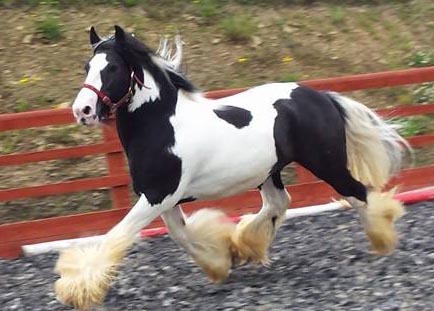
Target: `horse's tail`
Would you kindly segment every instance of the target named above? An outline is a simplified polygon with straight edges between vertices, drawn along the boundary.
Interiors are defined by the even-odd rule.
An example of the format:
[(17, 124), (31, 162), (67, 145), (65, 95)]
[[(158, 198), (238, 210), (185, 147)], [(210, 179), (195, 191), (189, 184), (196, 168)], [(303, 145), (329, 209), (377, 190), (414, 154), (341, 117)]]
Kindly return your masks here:
[(397, 240), (393, 222), (403, 215), (403, 207), (397, 200), (393, 199), (394, 190), (382, 194), (383, 189), (392, 176), (400, 170), (403, 162), (403, 157), (406, 150), (411, 152), (411, 148), (406, 140), (400, 136), (393, 125), (387, 123), (379, 116), (367, 107), (360, 103), (336, 93), (328, 92), (327, 94), (337, 105), (345, 120), (348, 167), (353, 177), (362, 183), (368, 189), (367, 200), (367, 208), (359, 209), (363, 224), (375, 250), (379, 253), (388, 253), (394, 249)]
[(328, 96), (330, 96), (335, 103), (339, 104), (345, 121), (346, 138), (348, 162), (348, 167), (353, 177), (361, 182), (365, 185), (376, 189), (381, 190), (391, 177), (401, 169), (405, 150), (411, 150), (408, 143), (399, 135), (394, 126), (387, 123), (383, 120), (374, 112), (364, 105), (351, 99), (336, 93), (328, 92)]

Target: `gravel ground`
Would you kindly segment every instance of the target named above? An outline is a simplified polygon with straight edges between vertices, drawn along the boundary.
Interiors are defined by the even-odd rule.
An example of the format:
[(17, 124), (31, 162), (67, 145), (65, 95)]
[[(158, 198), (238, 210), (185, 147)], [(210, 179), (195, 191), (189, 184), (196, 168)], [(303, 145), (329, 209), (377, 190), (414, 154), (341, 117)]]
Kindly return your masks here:
[[(289, 220), (281, 229), (271, 252), (272, 266), (268, 269), (251, 265), (236, 268), (226, 282), (220, 285), (210, 284), (198, 268), (175, 245), (167, 236), (145, 240), (137, 244), (128, 256), (118, 278), (109, 293), (105, 305), (97, 310), (129, 311), (142, 310), (370, 310), (413, 310), (422, 311), (434, 310), (434, 202), (425, 202), (408, 207), (408, 212), (398, 225), (403, 238), (396, 253), (388, 257), (376, 257), (367, 253), (368, 246), (354, 211), (344, 211)], [(0, 261), (0, 310), (72, 310), (56, 302), (52, 289), (56, 276), (52, 270), (58, 255), (50, 254), (10, 261)]]

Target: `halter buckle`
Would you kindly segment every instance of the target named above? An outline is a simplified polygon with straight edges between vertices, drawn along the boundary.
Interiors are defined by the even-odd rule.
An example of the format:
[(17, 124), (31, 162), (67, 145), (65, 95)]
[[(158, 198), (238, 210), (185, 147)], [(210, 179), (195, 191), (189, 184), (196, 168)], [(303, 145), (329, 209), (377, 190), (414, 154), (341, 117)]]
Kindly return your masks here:
[(110, 105), (111, 101), (112, 102), (110, 98), (108, 96), (104, 95), (102, 99), (103, 103), (107, 105)]

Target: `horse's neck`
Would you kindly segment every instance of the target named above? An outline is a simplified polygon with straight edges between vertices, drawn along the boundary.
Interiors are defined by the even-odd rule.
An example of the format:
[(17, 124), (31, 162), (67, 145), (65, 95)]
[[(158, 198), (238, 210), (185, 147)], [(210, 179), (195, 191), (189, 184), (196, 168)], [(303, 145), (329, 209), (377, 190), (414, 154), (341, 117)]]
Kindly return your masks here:
[(131, 149), (136, 149), (137, 144), (149, 145), (149, 150), (158, 145), (163, 144), (162, 140), (167, 139), (164, 135), (160, 135), (161, 131), (170, 126), (169, 117), (175, 113), (177, 100), (177, 92), (176, 88), (166, 81), (160, 81), (145, 73), (144, 87), (135, 86), (136, 91), (129, 105), (121, 107), (116, 111), (116, 118), (118, 134), (124, 148), (128, 156)]
[(164, 104), (171, 101), (169, 97), (170, 97), (170, 89), (172, 88), (167, 81), (167, 79), (159, 73), (152, 75), (149, 70), (142, 68), (143, 78), (141, 82), (135, 84), (134, 90), (134, 94), (128, 107), (129, 111), (133, 112), (144, 105), (149, 105), (155, 102), (160, 101), (164, 101)]

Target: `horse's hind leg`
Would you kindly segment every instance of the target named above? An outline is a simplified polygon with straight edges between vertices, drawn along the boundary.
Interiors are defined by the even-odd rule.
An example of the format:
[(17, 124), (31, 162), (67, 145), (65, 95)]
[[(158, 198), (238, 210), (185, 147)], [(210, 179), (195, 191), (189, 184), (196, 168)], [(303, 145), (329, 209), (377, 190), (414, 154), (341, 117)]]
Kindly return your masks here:
[(231, 222), (223, 212), (212, 209), (202, 209), (196, 212), (189, 217), (185, 217), (180, 206), (178, 206), (162, 214), (162, 217), (169, 230), (169, 234), (174, 241), (187, 252), (204, 271), (212, 282), (220, 282), (226, 279), (232, 264), (232, 244), (231, 237), (235, 229), (235, 224)]
[(394, 191), (384, 193), (368, 188), (353, 177), (347, 167), (347, 157), (345, 152), (339, 152), (336, 148), (335, 151), (327, 153), (318, 150), (315, 159), (310, 158), (310, 161), (301, 161), (303, 165), (334, 188), (337, 192), (346, 197), (350, 204), (357, 209), (361, 222), (370, 241), (374, 253), (381, 254), (387, 254), (392, 252), (396, 246), (397, 242), (397, 235), (394, 227), (394, 223), (402, 214), (402, 208), (400, 203), (393, 198)]
[(274, 239), (276, 231), (283, 221), (291, 200), (280, 179), (280, 171), (267, 179), (261, 187), (260, 191), (263, 202), (263, 206), (258, 214), (244, 215), (236, 228), (233, 238), (233, 242), (238, 253), (238, 258), (241, 263), (251, 261), (264, 264), (268, 264), (268, 249)]
[(398, 219), (403, 215), (403, 208), (400, 202), (393, 198), (395, 190), (387, 192), (371, 191), (368, 192), (367, 201), (361, 201), (353, 197), (346, 198), (353, 207), (357, 208), (361, 221), (371, 245), (374, 254), (385, 255), (392, 253), (397, 245), (398, 237), (394, 223)]

